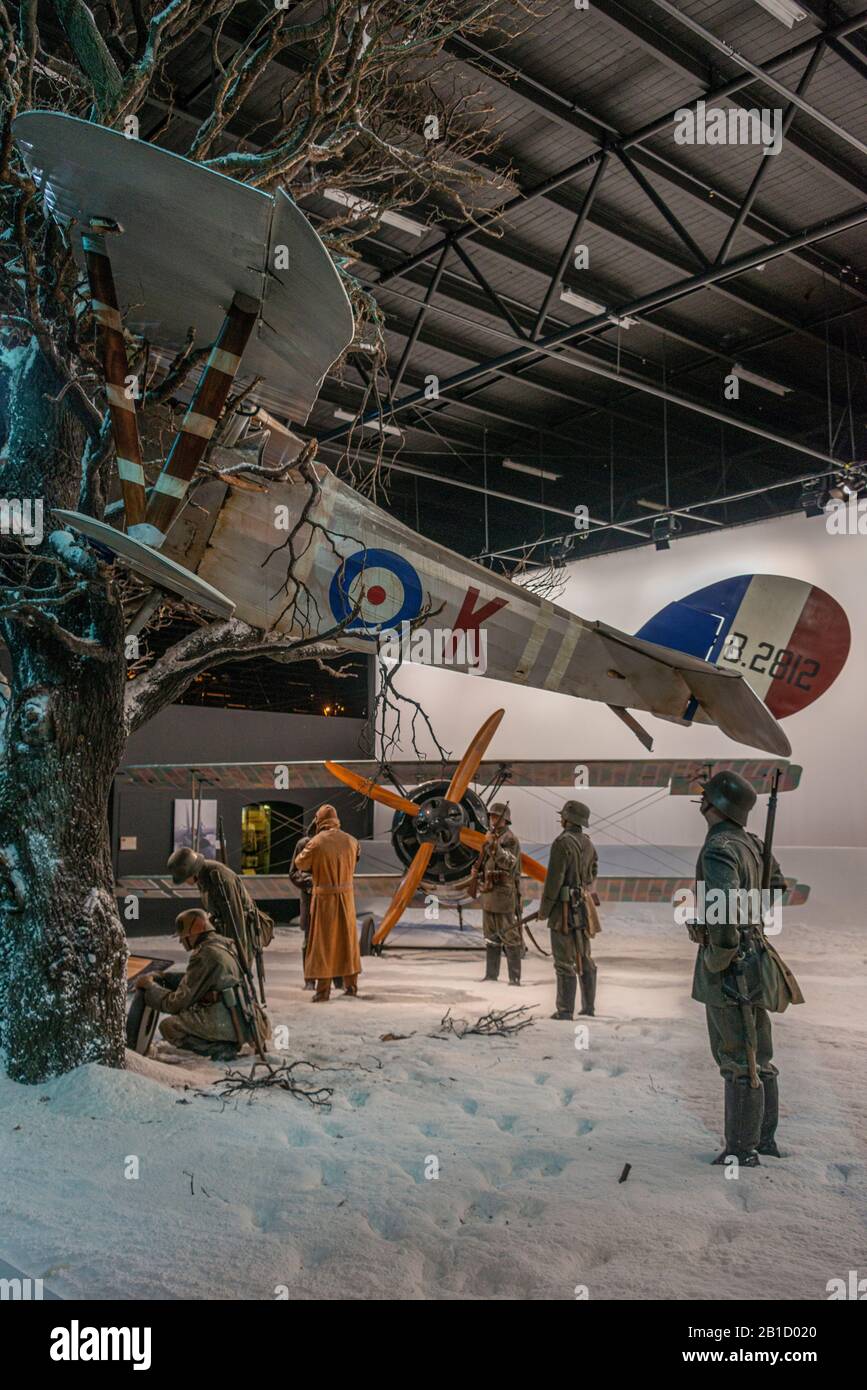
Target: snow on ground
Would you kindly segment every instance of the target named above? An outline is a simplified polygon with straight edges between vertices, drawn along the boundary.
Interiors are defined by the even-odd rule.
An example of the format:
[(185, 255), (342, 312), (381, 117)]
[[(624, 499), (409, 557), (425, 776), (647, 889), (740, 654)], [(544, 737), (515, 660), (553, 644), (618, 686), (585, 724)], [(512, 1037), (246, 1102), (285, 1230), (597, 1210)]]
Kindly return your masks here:
[[(481, 955), (405, 953), (365, 960), (360, 997), (314, 1007), (301, 987), (298, 931), (281, 930), (267, 956), (272, 1020), (289, 1026), (287, 1056), (334, 1068), (316, 1079), (335, 1088), (330, 1114), (281, 1092), (225, 1103), (205, 1089), (226, 1067), (164, 1054), (122, 1074), (92, 1065), (36, 1088), (0, 1081), (0, 1256), (66, 1298), (275, 1298), (284, 1287), (291, 1298), (570, 1299), (585, 1285), (591, 1299), (822, 1299), (829, 1278), (867, 1271), (864, 1078), (867, 1055), (863, 932), (850, 928), (787, 926), (781, 946), (809, 1000), (775, 1022), (781, 1085), (783, 1158), (731, 1179), (707, 1163), (721, 1141), (722, 1086), (707, 1049), (702, 1008), (688, 1000), (693, 951), (664, 908), (638, 907), (607, 915), (597, 948), (600, 1017), (590, 1023), (588, 1047), (577, 1046), (574, 1025), (554, 1021), (551, 963), (532, 952), (525, 962), (526, 989), (480, 982)], [(537, 1005), (538, 1023), (513, 1038), (433, 1038), (444, 1012), (468, 1019), (519, 1003)], [(164, 937), (150, 944), (155, 954), (173, 954)], [(412, 1036), (382, 1043), (386, 1031)], [(137, 1158), (139, 1178), (124, 1176)]]

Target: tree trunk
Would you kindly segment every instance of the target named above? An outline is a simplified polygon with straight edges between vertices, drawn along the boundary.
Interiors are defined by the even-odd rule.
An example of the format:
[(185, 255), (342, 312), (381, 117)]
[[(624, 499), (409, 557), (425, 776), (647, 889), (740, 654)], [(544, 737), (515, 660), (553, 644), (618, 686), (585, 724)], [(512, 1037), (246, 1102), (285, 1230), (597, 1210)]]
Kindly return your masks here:
[[(49, 632), (11, 620), (2, 625), (11, 665), (11, 693), (2, 735), (3, 762), (0, 771), (0, 1037), (9, 1074), (16, 1080), (35, 1083), (89, 1061), (123, 1067), (126, 943), (114, 899), (107, 806), (112, 780), (123, 753), (123, 613), (110, 584), (97, 582), (82, 597), (55, 609), (55, 617), (74, 636), (99, 642), (106, 659), (76, 654)], [(46, 536), (53, 528), (51, 506), (77, 507), (84, 433), (71, 405), (52, 406), (49, 399), (60, 387), (35, 344), (14, 372), (10, 390), (10, 427), (2, 478), (3, 496), (43, 500)], [(47, 584), (53, 572), (45, 565), (41, 580)]]

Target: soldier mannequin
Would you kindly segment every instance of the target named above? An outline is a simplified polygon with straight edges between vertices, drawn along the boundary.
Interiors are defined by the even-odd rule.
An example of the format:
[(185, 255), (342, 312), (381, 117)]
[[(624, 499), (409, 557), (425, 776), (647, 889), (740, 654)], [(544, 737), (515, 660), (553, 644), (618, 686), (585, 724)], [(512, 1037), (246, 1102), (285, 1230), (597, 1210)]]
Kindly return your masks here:
[[(595, 848), (584, 828), (589, 824), (590, 812), (585, 803), (567, 800), (561, 811), (562, 832), (552, 844), (539, 912), (540, 919), (547, 917), (557, 984), (556, 1010), (551, 1018), (567, 1020), (573, 1018), (577, 984), (579, 977), (581, 985), (581, 1015), (592, 1016), (595, 1010), (596, 966), (591, 957), (591, 938), (598, 929), (593, 886), (597, 877), (598, 861)], [(581, 890), (577, 913), (570, 905), (570, 890)]]
[(522, 940), (519, 921), (521, 901), (521, 845), (511, 829), (511, 813), (508, 803), (494, 803), (490, 808), (489, 831), (473, 872), (472, 896), (478, 894), (483, 914), (483, 929), (486, 945), (486, 971), (483, 980), (498, 980), (500, 971), (501, 953), (505, 951), (510, 985), (519, 986), (521, 981)]
[[(745, 829), (757, 796), (750, 784), (737, 773), (722, 770), (706, 782), (699, 808), (709, 827), (696, 867), (696, 886), (703, 882), (706, 896), (713, 890), (724, 890), (724, 908), (714, 902), (714, 922), (691, 924), (690, 937), (699, 943), (691, 997), (705, 1004), (711, 1050), (725, 1082), (725, 1150), (713, 1161), (720, 1165), (733, 1155), (745, 1166), (758, 1166), (758, 1153), (780, 1157), (775, 1138), (778, 1116), (778, 1072), (774, 1064), (770, 1012), (783, 1012), (790, 1003), (804, 1002), (796, 979), (764, 935), (760, 911), (741, 910), (729, 896), (731, 890), (761, 890), (764, 846), (759, 838)], [(777, 889), (786, 886), (778, 865), (774, 859), (770, 888)]]
[(203, 855), (187, 847), (182, 847), (172, 853), (166, 864), (175, 884), (190, 883), (198, 888), (205, 910), (213, 919), (215, 930), (231, 941), (241, 953), (241, 963), (255, 971), (258, 965), (260, 991), (264, 1003), (264, 970), (261, 957), (262, 948), (270, 943), (273, 937), (273, 920), (256, 906), (239, 875), (219, 861), (206, 859)]
[[(176, 920), (176, 930), (183, 947), (190, 957), (187, 968), (180, 978), (173, 972), (168, 976), (142, 976), (136, 982), (136, 988), (145, 991), (146, 1004), (169, 1015), (160, 1022), (160, 1032), (172, 1046), (217, 1060), (229, 1060), (235, 1057), (246, 1040), (242, 1026), (224, 1001), (237, 999), (242, 983), (241, 971), (233, 943), (216, 933), (213, 923), (203, 909), (195, 908), (180, 914)], [(269, 1031), (264, 1013), (257, 1009), (257, 1025), (263, 1042)]]

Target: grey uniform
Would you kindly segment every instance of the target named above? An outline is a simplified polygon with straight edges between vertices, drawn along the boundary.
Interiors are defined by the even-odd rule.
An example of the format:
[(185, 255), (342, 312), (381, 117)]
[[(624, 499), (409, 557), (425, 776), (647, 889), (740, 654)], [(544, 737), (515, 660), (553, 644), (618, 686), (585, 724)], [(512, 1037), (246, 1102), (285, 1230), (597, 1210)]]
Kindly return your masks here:
[(570, 978), (583, 973), (586, 962), (592, 966), (591, 938), (586, 921), (583, 930), (568, 920), (564, 911), (565, 902), (563, 890), (568, 887), (589, 889), (597, 877), (598, 867), (597, 852), (590, 837), (580, 829), (563, 829), (552, 845), (540, 906), (540, 918), (546, 918), (551, 935), (552, 954), (557, 975)]
[[(748, 1041), (754, 1040), (757, 1070), (762, 1079), (775, 1076), (770, 1012), (783, 1012), (790, 1003), (803, 1003), (803, 996), (794, 976), (764, 934), (756, 893), (761, 889), (763, 848), (761, 840), (731, 820), (721, 820), (710, 827), (696, 865), (696, 881), (704, 884), (706, 898), (713, 890), (723, 890), (725, 907), (718, 911), (707, 911), (694, 969), (692, 998), (705, 1004), (711, 1051), (723, 1077), (733, 1081), (749, 1077)], [(738, 954), (740, 939), (739, 927), (750, 926), (745, 938), (757, 953), (754, 995), (745, 1017), (737, 1002), (726, 989), (730, 982), (726, 973)], [(753, 911), (745, 900), (740, 908), (731, 891), (752, 890)], [(775, 860), (770, 888), (782, 888), (786, 883)]]

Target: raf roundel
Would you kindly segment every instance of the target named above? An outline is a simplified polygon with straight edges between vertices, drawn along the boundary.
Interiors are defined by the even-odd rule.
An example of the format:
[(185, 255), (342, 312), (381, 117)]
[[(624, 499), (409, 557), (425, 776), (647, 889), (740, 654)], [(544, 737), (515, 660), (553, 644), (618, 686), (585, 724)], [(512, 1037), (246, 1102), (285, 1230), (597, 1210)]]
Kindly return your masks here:
[(420, 613), (422, 605), (422, 587), (417, 573), (410, 563), (397, 553), (382, 549), (362, 549), (344, 560), (333, 576), (329, 592), (329, 601), (333, 615), (338, 622), (344, 622), (354, 615), (345, 628), (347, 632), (374, 637), (384, 630), (399, 626), (403, 621), (412, 621)]

